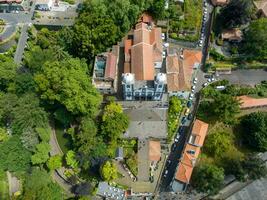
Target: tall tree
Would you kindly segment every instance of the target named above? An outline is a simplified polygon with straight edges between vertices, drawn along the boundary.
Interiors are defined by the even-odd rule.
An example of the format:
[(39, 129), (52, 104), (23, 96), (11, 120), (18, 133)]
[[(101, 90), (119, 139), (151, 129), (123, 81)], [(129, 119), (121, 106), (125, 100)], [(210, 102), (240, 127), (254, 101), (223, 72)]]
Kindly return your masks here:
[(45, 142), (42, 142), (36, 145), (36, 150), (34, 154), (33, 156), (32, 154), (31, 160), (34, 165), (36, 164), (40, 164), (44, 163), (48, 160), (49, 156), (50, 146), (49, 144)]
[(20, 137), (20, 139), (24, 147), (28, 150), (32, 152), (34, 152), (36, 150), (36, 146), (39, 142), (38, 135), (34, 129), (30, 127), (25, 129), (24, 129)]
[(62, 156), (58, 155), (54, 155), (56, 156), (52, 156), (48, 159), (47, 164), (48, 168), (51, 170), (59, 169), (62, 165)]
[(47, 100), (48, 103), (54, 104), (58, 103), (65, 106), (68, 111), (75, 115), (78, 114), (88, 114), (93, 115), (97, 113), (99, 105), (102, 99), (101, 96), (96, 89), (92, 84), (88, 75), (87, 66), (84, 60), (81, 60), (73, 58), (66, 60), (58, 62), (58, 61), (47, 63), (43, 66), (43, 70), (39, 73), (34, 76), (35, 81), (37, 85), (37, 90), (40, 94), (42, 99)]
[(8, 170), (12, 172), (18, 172), (22, 173), (28, 170), (30, 166), (30, 159), (31, 153), (25, 149), (22, 145), (20, 140), (18, 136), (11, 136), (7, 141), (0, 143), (0, 169), (4, 170)]
[(235, 27), (240, 25), (245, 24), (250, 21), (253, 9), (253, 4), (252, 0), (231, 0), (229, 4), (221, 9), (220, 16), (221, 20), (220, 24), (224, 26), (224, 28), (230, 28)]
[(192, 184), (198, 191), (202, 192), (206, 192), (210, 194), (215, 194), (219, 189), (224, 179), (224, 171), (223, 169), (211, 164), (206, 164), (204, 165), (196, 166), (194, 169), (192, 177)]
[(267, 58), (267, 36), (266, 31), (267, 33), (267, 18), (261, 18), (251, 22), (247, 30), (245, 31), (244, 44), (241, 50), (243, 50), (250, 59), (266, 60)]
[(17, 67), (15, 63), (11, 60), (12, 61), (8, 60), (9, 61), (3, 61), (5, 62), (0, 61), (0, 88), (2, 91), (7, 89), (8, 85), (12, 82), (14, 81), (16, 74)]
[(243, 140), (253, 148), (258, 151), (266, 151), (267, 149), (267, 113), (257, 112), (256, 113), (252, 113), (243, 117), (241, 121), (241, 124), (243, 128), (243, 132), (242, 137), (243, 135)]
[(103, 180), (107, 181), (111, 181), (117, 178), (118, 176), (118, 172), (116, 167), (114, 163), (110, 161), (106, 161), (101, 167), (100, 169), (100, 173), (103, 179)]

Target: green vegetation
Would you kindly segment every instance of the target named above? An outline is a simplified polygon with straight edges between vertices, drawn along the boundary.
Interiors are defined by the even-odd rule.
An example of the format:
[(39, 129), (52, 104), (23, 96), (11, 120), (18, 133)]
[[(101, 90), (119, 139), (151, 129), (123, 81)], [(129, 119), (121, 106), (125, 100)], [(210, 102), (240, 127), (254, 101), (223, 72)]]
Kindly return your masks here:
[(243, 117), (241, 121), (241, 124), (243, 128), (243, 139), (249, 146), (258, 151), (262, 151), (263, 152), (267, 150), (267, 113), (258, 112), (256, 113), (252, 113), (248, 115)]
[(183, 4), (177, 4), (179, 3), (173, 1), (169, 1), (169, 9), (167, 10), (168, 16), (170, 20), (170, 37), (174, 39), (179, 39), (189, 41), (196, 41), (198, 38), (199, 32), (201, 27), (202, 17), (202, 1), (189, 0), (185, 0)]
[(9, 199), (9, 189), (8, 182), (7, 178), (6, 173), (5, 171), (0, 170), (0, 199)]
[(168, 119), (168, 138), (167, 138), (169, 142), (171, 141), (176, 131), (179, 124), (179, 117), (182, 110), (182, 103), (180, 99), (179, 100), (176, 96), (172, 96), (174, 97), (171, 97), (169, 102)]
[(117, 178), (118, 176), (117, 168), (116, 167), (114, 163), (110, 161), (107, 161), (101, 166), (100, 171), (101, 176), (103, 179), (104, 180), (109, 182)]
[(54, 155), (56, 156), (51, 156), (48, 161), (47, 164), (48, 168), (51, 170), (53, 170), (61, 168), (62, 164), (62, 156), (58, 155)]
[(202, 164), (204, 165), (196, 166), (194, 169), (192, 177), (192, 183), (195, 188), (199, 191), (201, 192), (205, 192), (209, 194), (214, 194), (218, 192), (222, 183), (224, 179), (224, 171), (223, 169), (211, 164)]
[(128, 140), (124, 139), (119, 142), (119, 145), (123, 147), (124, 152), (124, 156), (125, 162), (131, 172), (136, 176), (137, 176), (138, 170), (137, 151), (137, 146), (138, 144), (136, 139)]
[(2, 19), (0, 19), (0, 32), (1, 34), (4, 30), (5, 26), (5, 21)]

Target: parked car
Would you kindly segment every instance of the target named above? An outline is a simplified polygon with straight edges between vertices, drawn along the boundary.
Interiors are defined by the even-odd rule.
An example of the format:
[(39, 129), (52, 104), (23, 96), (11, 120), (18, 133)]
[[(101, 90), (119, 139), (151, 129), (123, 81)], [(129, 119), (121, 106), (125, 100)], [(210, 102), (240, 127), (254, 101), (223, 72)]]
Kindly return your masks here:
[(212, 78), (212, 75), (210, 74), (206, 74), (205, 76), (204, 74), (204, 78)]
[(192, 120), (193, 118), (193, 114), (191, 113), (190, 112), (187, 118), (188, 120)]
[(188, 101), (187, 104), (188, 109), (189, 108), (192, 107), (192, 101)]
[(162, 40), (165, 40), (165, 33), (162, 33), (161, 36)]
[(168, 173), (168, 170), (166, 170), (164, 174), (164, 177), (166, 177)]
[(211, 81), (215, 81), (215, 78), (211, 78)]
[(212, 82), (212, 79), (210, 78), (206, 81), (211, 82)]
[(181, 121), (182, 124), (185, 124), (186, 120), (186, 117), (183, 117)]
[(202, 85), (205, 87), (209, 84), (207, 82)]
[(185, 116), (186, 116), (190, 113), (190, 109), (188, 107), (185, 111)]

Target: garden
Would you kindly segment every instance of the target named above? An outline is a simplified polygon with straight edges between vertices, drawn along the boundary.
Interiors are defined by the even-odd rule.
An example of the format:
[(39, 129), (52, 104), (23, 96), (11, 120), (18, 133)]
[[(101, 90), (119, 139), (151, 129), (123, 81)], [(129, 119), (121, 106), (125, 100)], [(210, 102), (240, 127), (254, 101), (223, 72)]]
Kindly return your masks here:
[(170, 37), (174, 39), (188, 41), (193, 42), (198, 40), (199, 32), (201, 28), (202, 20), (202, 1), (194, 0), (185, 0), (184, 3), (177, 3), (177, 1), (171, 0), (170, 3), (168, 11), (169, 21), (169, 29)]
[[(226, 176), (234, 175), (237, 180), (242, 181), (258, 179), (258, 178), (266, 176), (267, 172), (262, 160), (257, 157), (258, 152), (263, 152), (267, 150), (267, 113), (258, 111), (249, 113), (244, 110), (240, 110), (239, 106), (240, 104), (235, 97), (241, 95), (257, 95), (259, 91), (266, 92), (266, 82), (263, 82), (258, 86), (254, 88), (244, 87), (229, 85), (227, 81), (220, 81), (222, 82), (212, 84), (203, 90), (201, 96), (202, 96), (200, 105), (198, 110), (197, 117), (205, 122), (209, 123), (209, 128), (202, 151), (200, 159), (193, 173), (192, 184), (197, 190), (211, 194), (216, 194), (223, 185), (223, 181)], [(226, 85), (226, 89), (222, 91), (215, 90), (215, 85)]]

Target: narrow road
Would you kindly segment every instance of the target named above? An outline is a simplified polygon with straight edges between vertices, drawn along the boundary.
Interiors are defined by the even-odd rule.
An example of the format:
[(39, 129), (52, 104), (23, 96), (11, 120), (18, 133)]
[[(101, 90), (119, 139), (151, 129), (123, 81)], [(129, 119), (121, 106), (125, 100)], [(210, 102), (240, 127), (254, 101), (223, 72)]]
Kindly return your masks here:
[(9, 171), (5, 172), (7, 173), (8, 182), (9, 186), (9, 196), (11, 197), (15, 192), (20, 191), (20, 182), (14, 175), (13, 177)]
[(28, 35), (28, 24), (24, 24), (21, 30), (20, 38), (19, 39), (16, 50), (14, 57), (14, 62), (18, 65), (20, 65), (22, 60), (23, 55), (25, 46), (26, 46)]

